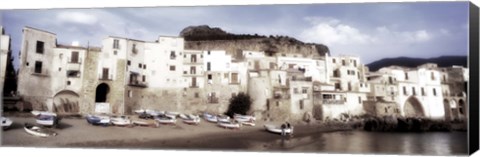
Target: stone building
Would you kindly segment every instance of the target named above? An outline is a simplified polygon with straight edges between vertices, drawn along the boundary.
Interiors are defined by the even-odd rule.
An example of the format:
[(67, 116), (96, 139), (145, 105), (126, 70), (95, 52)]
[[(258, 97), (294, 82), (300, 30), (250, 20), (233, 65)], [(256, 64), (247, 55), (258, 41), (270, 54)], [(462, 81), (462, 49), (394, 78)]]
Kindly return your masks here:
[(5, 32), (2, 25), (1, 27), (0, 25), (0, 93), (3, 97), (3, 92), (5, 80), (7, 65), (8, 59), (9, 61), (8, 54), (10, 53), (10, 49), (11, 41), (10, 36), (5, 34)]
[[(382, 115), (391, 115), (393, 114), (408, 117), (425, 117), (433, 119), (444, 119), (451, 120), (453, 115), (457, 116), (456, 107), (457, 100), (453, 100), (449, 84), (451, 84), (452, 80), (448, 80), (449, 76), (445, 69), (438, 68), (436, 64), (429, 63), (413, 68), (409, 68), (394, 66), (386, 67), (382, 68), (376, 72), (369, 74), (368, 78), (372, 91), (369, 95), (369, 100), (379, 102), (383, 102), (383, 104), (377, 105), (377, 114)], [(462, 93), (462, 90), (453, 93)], [(455, 76), (451, 76), (455, 78), (460, 78)], [(387, 101), (389, 105), (385, 106)], [(464, 83), (464, 80), (459, 81)]]

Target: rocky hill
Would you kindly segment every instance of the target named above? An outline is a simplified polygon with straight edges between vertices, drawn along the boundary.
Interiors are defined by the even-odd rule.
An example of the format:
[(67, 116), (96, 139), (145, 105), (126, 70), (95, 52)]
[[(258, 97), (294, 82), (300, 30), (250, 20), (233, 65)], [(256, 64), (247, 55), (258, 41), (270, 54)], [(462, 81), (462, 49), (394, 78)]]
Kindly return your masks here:
[(198, 26), (191, 26), (187, 27), (180, 32), (180, 36), (185, 39), (185, 48), (188, 49), (213, 50), (226, 50), (228, 54), (236, 55), (234, 54), (242, 50), (259, 51), (264, 51), (268, 55), (273, 55), (277, 53), (291, 53), (300, 54), (307, 57), (323, 56), (324, 54), (329, 53), (328, 47), (322, 44), (310, 43), (305, 43), (294, 38), (286, 36), (267, 36), (255, 34), (254, 35), (246, 34), (234, 34), (226, 32), (219, 28), (213, 28), (206, 25), (202, 25)]
[(448, 67), (454, 65), (456, 65), (466, 67), (468, 59), (467, 56), (442, 56), (440, 57), (423, 59), (425, 58), (411, 58), (407, 57), (389, 58), (382, 59), (371, 63), (366, 66), (368, 66), (370, 71), (376, 71), (381, 68), (394, 65), (398, 66), (409, 67), (416, 67), (423, 64), (428, 63), (435, 63), (440, 67)]

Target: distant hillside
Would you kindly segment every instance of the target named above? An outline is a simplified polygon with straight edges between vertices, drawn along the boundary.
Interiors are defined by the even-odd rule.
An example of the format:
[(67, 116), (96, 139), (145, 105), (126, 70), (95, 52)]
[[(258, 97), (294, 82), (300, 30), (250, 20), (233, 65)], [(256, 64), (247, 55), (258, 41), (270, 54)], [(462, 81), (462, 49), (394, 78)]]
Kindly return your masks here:
[(240, 50), (263, 51), (267, 53), (267, 55), (272, 55), (276, 53), (292, 53), (301, 54), (306, 57), (309, 57), (319, 55), (323, 56), (324, 54), (329, 53), (328, 47), (322, 44), (312, 43), (305, 43), (294, 38), (286, 36), (272, 36), (274, 35), (267, 36), (255, 34), (254, 35), (248, 34), (237, 34), (229, 33), (219, 28), (213, 28), (206, 25), (202, 25), (198, 26), (191, 26), (184, 28), (179, 35), (185, 39), (185, 48), (188, 49), (213, 50), (226, 50), (228, 54), (234, 54)]
[(468, 59), (467, 56), (440, 56), (442, 57), (424, 59), (422, 58), (411, 58), (407, 57), (389, 58), (379, 60), (371, 63), (366, 66), (368, 66), (370, 71), (376, 71), (381, 68), (394, 65), (398, 66), (409, 67), (416, 67), (423, 64), (428, 63), (434, 63), (438, 64), (439, 67), (446, 67), (450, 66), (455, 65), (466, 67)]

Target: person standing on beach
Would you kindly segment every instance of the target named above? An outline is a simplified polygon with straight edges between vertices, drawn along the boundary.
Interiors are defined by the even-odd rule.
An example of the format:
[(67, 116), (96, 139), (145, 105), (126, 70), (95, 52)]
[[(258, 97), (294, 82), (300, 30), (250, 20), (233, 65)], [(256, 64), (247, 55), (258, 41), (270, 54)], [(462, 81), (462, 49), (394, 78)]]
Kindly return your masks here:
[(286, 126), (287, 125), (283, 124), (281, 126), (281, 132), (282, 130), (281, 135), (284, 136), (285, 134), (285, 132)]

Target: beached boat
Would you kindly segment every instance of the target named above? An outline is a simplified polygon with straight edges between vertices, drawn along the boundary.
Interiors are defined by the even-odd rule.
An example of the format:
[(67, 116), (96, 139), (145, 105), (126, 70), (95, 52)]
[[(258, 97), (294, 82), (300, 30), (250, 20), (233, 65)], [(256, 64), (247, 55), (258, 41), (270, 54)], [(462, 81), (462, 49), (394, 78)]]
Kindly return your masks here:
[(4, 117), (0, 117), (0, 118), (2, 129), (6, 130), (7, 129), (12, 125), (13, 121), (8, 118)]
[(248, 115), (234, 114), (234, 119), (242, 121), (255, 121), (256, 119), (254, 116)]
[(239, 123), (225, 122), (218, 122), (218, 126), (225, 128), (232, 129), (238, 129), (240, 128), (240, 124)]
[(43, 111), (31, 111), (31, 113), (35, 116), (36, 120), (36, 123), (45, 126), (54, 126), (58, 124), (60, 120), (56, 113), (49, 112)]
[[(264, 126), (266, 130), (272, 133), (281, 134), (282, 134), (282, 130), (281, 127), (280, 127), (273, 125), (265, 124)], [(289, 128), (285, 128), (284, 131), (285, 134), (289, 134), (289, 135), (293, 134), (293, 127)]]
[(120, 117), (115, 117), (111, 118), (111, 122), (113, 125), (120, 126), (127, 126), (132, 124), (131, 121), (128, 117), (124, 116), (118, 116)]
[(199, 116), (193, 115), (191, 114), (187, 115), (183, 115), (183, 117), (181, 113), (180, 117), (182, 118), (184, 123), (192, 125), (198, 125), (200, 122), (201, 121)]
[(26, 123), (25, 122), (24, 128), (26, 132), (32, 135), (40, 137), (45, 137), (56, 136), (57, 134), (57, 133), (53, 131), (48, 129), (41, 126), (36, 126), (32, 124)]
[(179, 114), (178, 118), (179, 117), (181, 119), (185, 120), (186, 119), (190, 119), (187, 114)]
[(137, 126), (148, 126), (152, 127), (154, 126), (158, 126), (156, 122), (154, 121), (156, 120), (143, 120), (140, 119), (136, 120), (132, 120), (132, 123)]
[(244, 122), (238, 122), (241, 123), (242, 125), (251, 126), (255, 126), (255, 122), (251, 122), (248, 121)]
[(106, 126), (110, 124), (111, 122), (110, 118), (107, 116), (100, 116), (92, 115), (88, 115), (87, 114), (86, 119), (89, 124), (96, 125), (101, 125)]
[(218, 120), (217, 116), (212, 115), (206, 116), (204, 115), (205, 120), (209, 121), (207, 122), (217, 123), (218, 121)]
[(227, 123), (231, 122), (231, 121), (230, 117), (221, 115), (219, 115), (217, 116), (218, 122)]
[(175, 124), (176, 122), (176, 118), (172, 118), (168, 116), (159, 116), (155, 118), (156, 121), (161, 124)]

